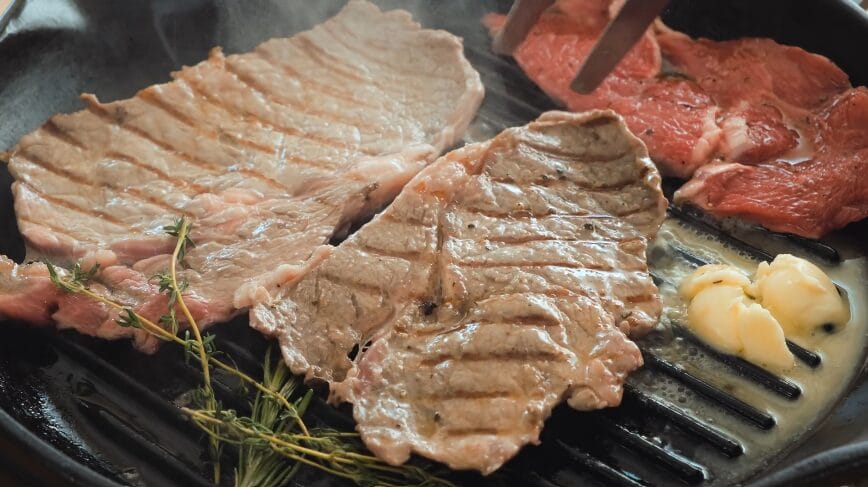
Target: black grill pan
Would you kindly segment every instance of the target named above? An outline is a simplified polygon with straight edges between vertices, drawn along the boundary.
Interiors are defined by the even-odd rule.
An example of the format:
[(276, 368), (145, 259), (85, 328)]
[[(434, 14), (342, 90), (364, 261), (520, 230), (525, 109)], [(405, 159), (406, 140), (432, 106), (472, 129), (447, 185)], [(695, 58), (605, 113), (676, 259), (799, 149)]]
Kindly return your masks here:
[[(647, 366), (629, 380), (622, 407), (586, 414), (559, 407), (546, 425), (541, 446), (527, 448), (502, 470), (485, 479), (473, 474), (456, 473), (455, 481), (464, 485), (584, 486), (717, 485), (754, 479), (757, 486), (803, 485), (864, 479), (868, 456), (868, 424), (861, 417), (868, 403), (866, 379), (854, 379), (849, 394), (811, 431), (814, 440), (794, 449), (797, 437), (779, 444), (775, 451), (755, 451), (748, 440), (768, 434), (788, 419), (770, 413), (762, 402), (750, 401), (667, 353), (671, 342), (685, 343), (714, 359), (725, 377), (749, 384), (775, 400), (799, 404), (802, 392), (798, 385), (733, 358), (715, 355), (681, 332), (655, 335), (641, 343)], [(0, 327), (0, 482), (5, 485), (208, 485), (202, 438), (172, 404), (201, 379), (195, 369), (185, 366), (181, 352), (168, 346), (152, 357), (133, 353), (128, 343), (112, 343), (4, 322)], [(103, 101), (127, 97), (142, 87), (167, 80), (170, 70), (202, 60), (211, 46), (223, 45), (228, 53), (249, 50), (263, 40), (306, 29), (337, 12), (342, 0), (151, 0), (27, 0), (0, 39), (0, 148), (8, 148), (54, 113), (79, 109), (78, 92), (95, 92)], [(692, 34), (722, 39), (748, 35), (767, 36), (829, 56), (850, 74), (854, 85), (868, 82), (863, 46), (868, 46), (868, 17), (848, 0), (676, 0), (663, 16), (671, 26)], [(488, 93), (468, 140), (484, 140), (506, 127), (523, 124), (555, 105), (523, 76), (511, 60), (493, 55), (479, 20), (486, 11), (505, 11), (511, 2), (466, 0), (411, 1), (381, 0), (383, 8), (409, 8), (424, 26), (446, 29), (465, 38), (466, 55), (482, 77)], [(785, 249), (828, 263), (840, 259), (857, 242), (868, 242), (867, 222), (851, 226), (825, 244), (784, 237), (731, 234), (692, 212), (671, 207), (669, 219), (760, 260)], [(255, 373), (267, 344), (241, 320), (214, 328), (222, 346), (242, 367)], [(25, 249), (15, 226), (8, 172), (0, 165), (0, 252), (21, 261)], [(660, 285), (665, 286), (667, 265), (700, 265), (705, 257), (687, 249), (671, 249), (652, 263)], [(318, 400), (310, 412), (312, 422), (350, 429), (354, 426), (346, 408), (334, 409)], [(709, 414), (696, 414), (690, 407), (656, 392), (663, 381), (681, 389)], [(292, 482), (300, 486), (338, 486), (346, 483), (305, 470)], [(822, 356), (791, 344), (804, 367), (822, 367)], [(216, 388), (226, 401), (243, 404), (228, 385)], [(678, 182), (666, 181), (669, 194)]]

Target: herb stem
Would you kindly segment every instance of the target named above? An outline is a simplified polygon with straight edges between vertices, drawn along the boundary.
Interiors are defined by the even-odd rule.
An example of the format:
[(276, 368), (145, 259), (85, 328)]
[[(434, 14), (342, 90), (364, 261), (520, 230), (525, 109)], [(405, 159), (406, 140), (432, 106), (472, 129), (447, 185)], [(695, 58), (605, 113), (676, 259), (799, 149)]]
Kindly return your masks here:
[[(345, 470), (329, 467), (328, 464), (338, 464), (353, 468), (363, 462), (366, 467), (375, 470), (400, 476), (405, 472), (401, 468), (382, 464), (378, 458), (369, 455), (365, 455), (340, 450), (327, 453), (288, 441), (294, 439), (305, 441), (315, 440), (314, 437), (299, 435), (277, 435), (261, 431), (235, 423), (227, 425), (246, 438), (254, 438), (264, 441), (275, 451), (285, 457), (317, 468), (337, 476), (354, 480), (359, 480), (359, 474), (354, 470)], [(219, 427), (227, 427), (226, 422), (205, 412), (194, 410), (187, 408), (182, 408), (183, 412), (201, 424), (209, 424)], [(398, 484), (387, 482), (381, 477), (376, 484), (383, 487), (398, 487), (405, 484)], [(442, 485), (453, 485), (442, 479), (438, 479)], [(223, 441), (230, 441), (225, 435), (219, 435)], [(208, 428), (204, 428), (208, 431), (214, 431)]]
[[(289, 411), (294, 411), (295, 409), (284, 396), (273, 390), (266, 387), (258, 381), (254, 379), (247, 374), (232, 366), (212, 357), (208, 357), (209, 361), (217, 367), (233, 375), (252, 386), (258, 390), (278, 401), (284, 407)], [(299, 416), (296, 416), (296, 421), (300, 429), (305, 436), (310, 436), (309, 430)]]
[(209, 393), (213, 393), (207, 355), (199, 327), (188, 308), (183, 298), (177, 279), (177, 264), (179, 260), (179, 255), (186, 242), (190, 228), (190, 223), (185, 219), (181, 219), (177, 241), (170, 264), (170, 273), (172, 284), (177, 293), (177, 304), (185, 317), (189, 326), (192, 330), (196, 341), (199, 346), (198, 353), (204, 377), (204, 386)]
[[(349, 452), (335, 453), (325, 453), (283, 440), (275, 436), (264, 433), (238, 425), (232, 425), (236, 430), (248, 436), (261, 439), (271, 444), (296, 451), (302, 454), (304, 454), (327, 461), (338, 463), (351, 464), (355, 463), (349, 457), (356, 455)], [(186, 408), (182, 408), (183, 412), (200, 421), (217, 425), (223, 425), (224, 421), (199, 411)], [(368, 461), (374, 458), (361, 455), (357, 455)], [(312, 439), (309, 435), (304, 439)]]
[[(216, 409), (216, 401), (212, 385), (209, 361), (209, 357), (198, 325), (186, 304), (182, 294), (182, 288), (178, 285), (177, 272), (177, 266), (185, 251), (185, 247), (188, 242), (191, 225), (187, 219), (181, 218), (178, 225), (177, 240), (170, 262), (170, 278), (176, 298), (176, 304), (181, 310), (194, 336), (197, 346), (200, 363), (204, 378), (203, 383), (207, 403), (210, 408)], [(219, 440), (211, 436), (210, 441), (213, 459), (213, 476), (215, 485), (220, 483)]]
[[(277, 401), (288, 410), (292, 411), (294, 408), (287, 399), (276, 391), (266, 387), (261, 383), (240, 370), (212, 356), (206, 355), (206, 360), (216, 367), (236, 377)], [(172, 341), (180, 345), (184, 345), (186, 341), (171, 333), (145, 317), (133, 312), (143, 325), (146, 331), (168, 341)], [(74, 287), (76, 293), (80, 293), (104, 304), (120, 311), (130, 310), (131, 309), (104, 297), (79, 284), (68, 283)], [(310, 436), (308, 429), (301, 418), (297, 416), (296, 420), (303, 435)], [(179, 305), (182, 300), (179, 296)], [(200, 350), (205, 349), (200, 345)]]

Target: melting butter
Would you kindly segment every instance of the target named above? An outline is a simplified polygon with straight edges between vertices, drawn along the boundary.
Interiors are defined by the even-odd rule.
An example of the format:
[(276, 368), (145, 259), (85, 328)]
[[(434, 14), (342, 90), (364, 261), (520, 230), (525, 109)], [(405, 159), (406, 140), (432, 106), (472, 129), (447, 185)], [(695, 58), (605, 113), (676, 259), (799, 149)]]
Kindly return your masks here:
[(795, 360), (786, 343), (786, 336), (807, 336), (817, 327), (825, 324), (844, 325), (849, 321), (849, 309), (829, 277), (814, 264), (788, 254), (781, 254), (770, 263), (760, 263), (753, 282), (736, 267), (728, 265), (707, 265), (699, 268), (682, 282), (679, 293), (690, 303), (687, 309), (687, 324), (697, 336), (720, 351), (740, 356), (769, 369), (784, 370), (793, 367)]
[(850, 320), (850, 308), (841, 297), (834, 283), (819, 267), (808, 261), (784, 253), (776, 257), (771, 264), (764, 262), (759, 264), (754, 282), (749, 292), (776, 318), (787, 336), (800, 336), (810, 334), (816, 327), (827, 324), (842, 326)]
[(780, 326), (770, 312), (755, 302), (747, 292), (751, 285), (750, 279), (735, 267), (727, 265), (707, 265), (699, 268), (683, 281), (680, 292), (690, 303), (687, 310), (687, 324), (698, 337), (722, 352), (740, 356), (750, 361), (772, 369), (788, 369), (794, 365), (795, 360), (785, 343), (785, 336)]

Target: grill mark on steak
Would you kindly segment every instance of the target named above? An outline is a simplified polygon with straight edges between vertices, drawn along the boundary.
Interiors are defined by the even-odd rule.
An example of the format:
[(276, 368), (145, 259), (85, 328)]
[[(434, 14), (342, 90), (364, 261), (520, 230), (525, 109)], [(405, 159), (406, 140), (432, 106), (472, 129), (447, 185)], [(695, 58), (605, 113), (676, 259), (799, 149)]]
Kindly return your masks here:
[[(555, 328), (563, 326), (559, 323), (542, 317), (523, 317), (515, 319), (509, 323), (487, 319), (476, 319), (464, 324), (453, 325), (439, 328), (433, 327), (421, 330), (413, 330), (413, 336), (417, 338), (422, 338), (448, 335), (459, 332), (469, 324), (501, 326), (510, 326), (534, 328)], [(559, 292), (549, 290), (545, 292), (534, 292), (538, 295), (555, 298), (562, 298), (571, 296), (576, 294), (566, 290)], [(451, 306), (457, 309), (463, 306), (463, 300), (454, 300), (443, 297), (439, 305)], [(487, 295), (482, 299), (491, 298), (508, 298), (515, 295), (515, 293), (505, 293), (501, 294), (491, 294)], [(400, 331), (406, 331), (404, 327), (396, 327), (396, 329), (400, 328)], [(588, 294), (578, 293), (583, 296), (588, 296)]]
[[(137, 159), (129, 155), (114, 151), (108, 151), (103, 154), (103, 157), (122, 161), (134, 165), (151, 173), (158, 177), (159, 180), (173, 187), (173, 190), (190, 199), (198, 195), (206, 192), (208, 189), (192, 181), (179, 181), (171, 177), (166, 173), (158, 169), (148, 165)], [(191, 194), (183, 191), (188, 188), (194, 191)], [(176, 211), (182, 211), (177, 208)], [(128, 187), (124, 189), (132, 189)]]
[(566, 151), (559, 147), (548, 146), (538, 141), (530, 139), (520, 139), (521, 146), (531, 149), (541, 156), (549, 159), (552, 155), (564, 161), (571, 162), (577, 162), (582, 165), (595, 164), (606, 164), (628, 156), (629, 152), (609, 154), (608, 157), (593, 157), (589, 159), (582, 155), (579, 155), (572, 152)]
[(477, 362), (481, 363), (500, 362), (509, 362), (523, 364), (538, 362), (550, 362), (562, 358), (561, 354), (546, 352), (529, 352), (521, 353), (496, 351), (485, 353), (464, 353), (458, 356), (451, 354), (442, 354), (426, 358), (419, 362), (419, 366), (430, 368), (436, 367), (448, 361), (455, 360), (459, 360), (463, 363), (470, 363)]
[(346, 149), (357, 150), (368, 155), (375, 155), (375, 153), (362, 147), (339, 140), (327, 137), (324, 137), (312, 132), (304, 132), (296, 128), (284, 126), (280, 126), (259, 118), (256, 114), (249, 112), (241, 112), (218, 97), (216, 97), (202, 87), (196, 79), (179, 78), (188, 84), (192, 90), (210, 102), (228, 111), (239, 115), (241, 120), (252, 118), (257, 122), (276, 131), (295, 137), (313, 140), (327, 146)]
[(368, 84), (382, 88), (376, 79), (372, 79), (364, 76), (360, 73), (355, 71), (340, 58), (331, 54), (312, 40), (308, 38), (311, 33), (305, 33), (294, 38), (292, 43), (297, 43), (300, 51), (308, 55), (308, 57), (316, 62), (323, 67), (327, 67), (333, 71), (349, 79), (350, 81)]
[(384, 220), (403, 224), (412, 227), (421, 227), (428, 228), (428, 225), (424, 221), (417, 219), (411, 219), (401, 218), (396, 216), (392, 214), (381, 214), (380, 217)]
[(198, 124), (187, 115), (179, 111), (174, 107), (160, 98), (155, 92), (149, 91), (145, 91), (137, 95), (139, 99), (164, 112), (171, 116), (178, 121), (188, 126), (204, 136), (219, 143), (229, 145), (241, 145), (267, 155), (274, 155), (275, 151), (273, 147), (265, 146), (254, 141), (242, 138), (232, 138), (232, 144), (229, 144), (213, 129), (206, 132), (202, 126)]
[(622, 297), (623, 300), (629, 303), (634, 304), (648, 303), (657, 299), (657, 296), (653, 294), (644, 294), (640, 295), (630, 295)]
[(121, 221), (110, 214), (94, 208), (89, 209), (81, 207), (61, 198), (47, 194), (39, 188), (35, 186), (28, 181), (19, 179), (15, 183), (28, 188), (31, 193), (55, 206), (64, 208), (88, 217), (89, 218), (94, 218), (94, 215), (98, 216), (104, 221), (116, 226), (123, 232), (126, 228)]
[(281, 69), (285, 74), (306, 84), (314, 87), (320, 92), (327, 95), (355, 106), (364, 107), (375, 110), (380, 110), (381, 107), (365, 100), (354, 97), (352, 92), (344, 91), (320, 82), (313, 78), (305, 75), (291, 66), (286, 64), (281, 63), (276, 59), (267, 51), (262, 49), (259, 49), (254, 53), (267, 62)]
[(243, 72), (233, 65), (230, 56), (225, 64), (225, 68), (226, 72), (231, 74), (235, 79), (255, 93), (259, 93), (262, 97), (272, 104), (287, 107), (297, 112), (316, 117), (328, 122), (337, 122), (360, 129), (368, 130), (373, 132), (376, 129), (366, 120), (351, 118), (336, 113), (315, 109), (309, 106), (300, 104), (277, 93), (272, 92), (258, 80)]
[(98, 241), (95, 238), (86, 236), (75, 236), (69, 233), (67, 229), (57, 226), (50, 222), (44, 221), (37, 222), (30, 219), (21, 217), (17, 219), (21, 226), (22, 232), (27, 225), (47, 228), (53, 233), (70, 239), (76, 243), (93, 243)]
[[(555, 213), (548, 212), (540, 213), (534, 213), (527, 210), (517, 210), (497, 211), (480, 208), (472, 207), (464, 210), (479, 215), (491, 218), (501, 218), (508, 217), (520, 220), (534, 220), (551, 216)], [(589, 212), (576, 212), (569, 214), (562, 214), (558, 213), (558, 216), (574, 217), (579, 218), (596, 216)]]
[(411, 251), (404, 252), (384, 249), (375, 247), (368, 245), (361, 245), (360, 249), (364, 252), (373, 256), (380, 257), (384, 257), (401, 259), (411, 263), (418, 263), (422, 262), (421, 257), (423, 253)]
[[(579, 243), (599, 243), (601, 239), (592, 240), (585, 238), (561, 238), (554, 235), (528, 235), (521, 237), (517, 236), (511, 237), (487, 237), (486, 240), (493, 243), (513, 244), (514, 245), (535, 242), (544, 242), (555, 241)], [(622, 239), (611, 239), (612, 242), (620, 244), (632, 242), (642, 239), (640, 237), (630, 236)]]
[[(113, 115), (104, 107), (93, 104), (89, 104), (87, 109), (92, 113), (115, 125), (121, 129), (137, 136), (153, 144), (163, 150), (181, 158), (186, 162), (206, 170), (215, 175), (219, 174), (227, 168), (204, 160), (177, 148), (166, 142), (159, 139), (139, 128), (126, 125), (118, 117)], [(237, 172), (254, 178), (266, 184), (274, 189), (290, 192), (288, 187), (275, 180), (248, 168), (236, 168)]]
[(443, 432), (450, 436), (459, 436), (463, 437), (468, 436), (496, 436), (502, 431), (492, 428), (464, 428), (460, 429), (445, 429)]
[(108, 183), (99, 183), (79, 177), (71, 172), (58, 168), (43, 160), (28, 153), (26, 149), (19, 152), (18, 155), (23, 161), (29, 162), (39, 167), (54, 176), (65, 179), (70, 182), (81, 186), (85, 186), (94, 190), (98, 190), (102, 188), (108, 188), (131, 196), (141, 201), (155, 206), (173, 215), (178, 214), (193, 216), (188, 211), (174, 207), (164, 201), (155, 198), (134, 188)]
[[(580, 114), (551, 112), (525, 127), (509, 129), (488, 142), (469, 145), (437, 160), (407, 185), (394, 203), (333, 250), (311, 274), (282, 290), (273, 307), (255, 306), (251, 311), (251, 326), (279, 339), (284, 356), (293, 372), (329, 381), (334, 401), (351, 401), (364, 444), (389, 463), (403, 463), (412, 451), (459, 468), (492, 472), (527, 443), (537, 441), (544, 420), (558, 402), (566, 398), (572, 407), (584, 410), (619, 404), (625, 375), (641, 364), (641, 353), (625, 334), (645, 332), (655, 324), (662, 309), (644, 259), (646, 241), (654, 236), (667, 210), (659, 179), (641, 143), (611, 111)], [(501, 188), (487, 176), (512, 172), (557, 175), (558, 163), (529, 165), (516, 140), (544, 136), (577, 159), (572, 168), (584, 167), (584, 158), (611, 159), (602, 166), (618, 176), (629, 174), (640, 182), (617, 196), (583, 189), (584, 183), (545, 188), (519, 182)], [(360, 249), (369, 242), (380, 242), (391, 251), (390, 241), (404, 242), (414, 251), (437, 256), (435, 264), (425, 266), (398, 258), (367, 255)], [(352, 299), (358, 285), (375, 286), (381, 300)], [(331, 284), (311, 298), (311, 286), (325, 278), (348, 285)], [(355, 347), (361, 347), (360, 335), (371, 342), (351, 363), (344, 357)], [(322, 331), (328, 330), (331, 348), (323, 348)], [(628, 220), (616, 217), (625, 211), (633, 214)], [(499, 238), (520, 243), (492, 242)], [(591, 132), (606, 134), (596, 140)], [(539, 178), (521, 175), (530, 182)]]
[(540, 187), (541, 188), (551, 188), (557, 186), (574, 186), (581, 190), (605, 193), (619, 193), (627, 188), (639, 186), (635, 181), (631, 181), (624, 183), (614, 183), (610, 185), (606, 184), (596, 185), (582, 185), (575, 182), (558, 179), (545, 179), (527, 182), (510, 178), (489, 177), (489, 181), (500, 184), (515, 184), (519, 183), (523, 185)]
[(362, 283), (348, 279), (342, 277), (325, 271), (320, 274), (320, 278), (339, 286), (350, 288), (355, 291), (360, 291), (373, 296), (387, 296), (388, 294), (384, 289), (379, 287)]
[(80, 149), (85, 149), (85, 146), (78, 140), (57, 126), (51, 118), (43, 126), (41, 129), (48, 135), (56, 138), (68, 144)]
[[(503, 325), (511, 325), (537, 327), (557, 327), (562, 326), (561, 322), (548, 317), (538, 316), (525, 316), (523, 317), (518, 317), (507, 323), (500, 321), (495, 321), (491, 319), (480, 319), (475, 322), (482, 325), (490, 324)], [(508, 295), (501, 295), (502, 298), (508, 298), (512, 295), (506, 294)]]
[(620, 270), (613, 267), (600, 264), (585, 264), (562, 261), (536, 262), (531, 264), (522, 262), (505, 262), (477, 261), (459, 262), (457, 266), (473, 269), (495, 267), (515, 268), (532, 267), (559, 267), (573, 269), (589, 269), (593, 270), (611, 272)]
[(437, 402), (441, 403), (458, 398), (466, 400), (486, 400), (509, 399), (519, 399), (525, 397), (524, 395), (516, 395), (514, 391), (504, 390), (481, 391), (467, 390), (461, 390), (449, 395), (444, 395), (435, 391), (414, 395), (414, 399), (431, 402)]

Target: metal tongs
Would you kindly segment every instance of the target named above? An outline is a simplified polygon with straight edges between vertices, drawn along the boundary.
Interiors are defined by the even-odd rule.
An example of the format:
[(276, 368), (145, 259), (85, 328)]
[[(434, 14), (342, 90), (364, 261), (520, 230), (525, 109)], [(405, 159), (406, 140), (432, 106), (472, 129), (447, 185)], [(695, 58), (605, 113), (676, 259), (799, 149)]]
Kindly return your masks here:
[[(616, 16), (609, 23), (571, 83), (572, 90), (582, 94), (591, 93), (617, 65), (620, 61), (639, 40), (654, 20), (668, 4), (670, 0), (626, 0)], [(494, 40), (494, 51), (505, 54), (512, 53), (521, 43), (545, 10), (554, 4), (555, 0), (515, 0), (509, 12), (506, 22)]]

